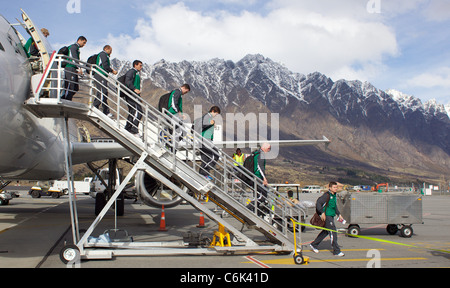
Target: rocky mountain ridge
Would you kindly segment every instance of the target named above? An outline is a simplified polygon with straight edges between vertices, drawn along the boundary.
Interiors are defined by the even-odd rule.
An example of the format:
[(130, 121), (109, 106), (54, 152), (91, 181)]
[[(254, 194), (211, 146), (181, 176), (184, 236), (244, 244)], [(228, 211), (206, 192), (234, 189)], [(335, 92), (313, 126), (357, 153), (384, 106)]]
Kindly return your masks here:
[[(374, 168), (379, 172), (407, 174), (413, 177), (425, 175), (438, 177), (450, 173), (450, 108), (431, 100), (423, 104), (420, 99), (393, 90), (383, 91), (366, 82), (342, 80), (334, 81), (317, 71), (307, 75), (292, 72), (284, 66), (260, 55), (248, 55), (237, 62), (220, 59), (212, 59), (208, 61), (184, 61), (177, 63), (161, 60), (152, 65), (145, 64), (141, 76), (153, 91), (169, 91), (184, 83), (189, 83), (192, 89), (187, 98), (193, 102), (219, 105), (224, 111), (233, 112), (247, 111), (280, 113), (280, 139), (292, 138), (319, 139), (324, 135), (333, 141), (326, 150), (322, 147), (293, 148), (281, 153), (285, 159), (318, 165), (341, 165), (355, 167)], [(113, 59), (112, 64), (115, 68), (123, 73), (132, 66), (130, 62)], [(154, 103), (158, 95), (149, 95), (152, 99)]]

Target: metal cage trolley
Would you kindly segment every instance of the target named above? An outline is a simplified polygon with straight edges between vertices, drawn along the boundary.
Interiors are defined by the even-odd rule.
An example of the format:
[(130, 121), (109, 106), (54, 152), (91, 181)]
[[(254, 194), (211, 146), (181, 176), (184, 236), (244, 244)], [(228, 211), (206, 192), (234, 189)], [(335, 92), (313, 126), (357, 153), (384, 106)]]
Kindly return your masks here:
[(386, 230), (389, 234), (393, 235), (400, 231), (400, 236), (408, 238), (413, 235), (412, 224), (423, 224), (422, 215), (422, 203), (423, 195), (408, 193), (394, 193), (390, 192), (384, 193), (346, 193), (338, 195), (338, 203), (342, 215), (349, 224), (347, 231), (348, 235), (358, 235), (360, 232), (360, 224), (387, 224)]

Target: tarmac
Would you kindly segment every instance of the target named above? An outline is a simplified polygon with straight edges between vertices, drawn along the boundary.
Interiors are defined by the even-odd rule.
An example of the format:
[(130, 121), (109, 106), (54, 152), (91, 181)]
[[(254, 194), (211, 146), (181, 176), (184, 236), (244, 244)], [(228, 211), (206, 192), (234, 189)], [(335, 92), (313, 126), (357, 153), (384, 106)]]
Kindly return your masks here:
[[(335, 257), (330, 250), (331, 246), (329, 239), (325, 239), (319, 247), (320, 252), (316, 254), (310, 249), (309, 244), (320, 231), (308, 227), (301, 234), (303, 253), (309, 260), (307, 264), (299, 265), (294, 263), (292, 255), (266, 253), (202, 256), (119, 256), (104, 260), (83, 260), (75, 267), (86, 268), (214, 268), (236, 269), (255, 268), (291, 268), (298, 269), (323, 268), (450, 268), (450, 196), (446, 195), (423, 196), (423, 224), (413, 224), (414, 233), (411, 238), (400, 237), (398, 233), (392, 236), (386, 232), (386, 225), (361, 225), (361, 235), (375, 238), (387, 242), (349, 237), (339, 233), (338, 242), (346, 256), (342, 257)], [(64, 268), (69, 267), (61, 261), (59, 254), (64, 245), (72, 243), (72, 232), (71, 228), (68, 195), (57, 199), (45, 196), (34, 200), (23, 189), (19, 198), (13, 198), (7, 206), (0, 206), (0, 268)], [(125, 215), (116, 219), (113, 210), (109, 211), (92, 235), (97, 237), (108, 229), (124, 229), (136, 241), (180, 241), (187, 232), (201, 233), (202, 237), (212, 240), (214, 231), (219, 229), (216, 223), (206, 218), (204, 228), (197, 228), (201, 214), (188, 204), (165, 210), (166, 232), (160, 231), (161, 209), (151, 208), (133, 200), (125, 200)], [(94, 199), (86, 195), (77, 195), (77, 208), (80, 230), (87, 229), (94, 220)], [(243, 228), (244, 234), (252, 235), (254, 240), (264, 242), (266, 238), (257, 231)], [(300, 194), (301, 200), (315, 201), (319, 194)], [(345, 228), (340, 223), (337, 228)], [(14, 186), (7, 190), (14, 191)], [(231, 221), (225, 214), (226, 221)]]

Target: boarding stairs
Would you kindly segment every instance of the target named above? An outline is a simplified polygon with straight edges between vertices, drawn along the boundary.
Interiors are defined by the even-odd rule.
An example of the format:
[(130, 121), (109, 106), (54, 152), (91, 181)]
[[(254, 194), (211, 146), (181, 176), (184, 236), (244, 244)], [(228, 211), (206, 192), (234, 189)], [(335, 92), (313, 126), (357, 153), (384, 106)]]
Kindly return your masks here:
[[(266, 199), (260, 199), (258, 205), (248, 205), (249, 200), (257, 201), (257, 189), (264, 187), (261, 180), (234, 165), (234, 160), (208, 140), (203, 139), (200, 134), (189, 126), (159, 111), (127, 88), (113, 77), (106, 77), (101, 74), (93, 75), (98, 66), (95, 66), (54, 52), (38, 86), (33, 87), (34, 96), (26, 101), (25, 106), (38, 117), (62, 118), (66, 119), (73, 118), (89, 121), (135, 155), (136, 164), (122, 183), (126, 184), (137, 170), (143, 170), (179, 195), (212, 220), (223, 225), (234, 237), (232, 246), (236, 249), (243, 247), (256, 249), (260, 246), (242, 232), (244, 227), (255, 229), (264, 234), (271, 243), (269, 251), (285, 251), (301, 250), (300, 233), (296, 233), (296, 243), (291, 228), (291, 218), (301, 219), (306, 213), (297, 206), (292, 206), (287, 198), (269, 187)], [(61, 65), (69, 61), (84, 73), (78, 83), (80, 87), (72, 101), (61, 99), (64, 88), (64, 73), (68, 73)], [(119, 95), (128, 97), (141, 105), (143, 111), (139, 129), (141, 137), (136, 137), (124, 129), (129, 114), (126, 100)], [(198, 173), (201, 162), (201, 155), (206, 149), (214, 150), (220, 157), (210, 174), (211, 180)], [(87, 238), (118, 196), (116, 191), (100, 214), (82, 238), (74, 231), (74, 241), (81, 250), (87, 247)], [(109, 117), (92, 105), (100, 88), (108, 89), (108, 105), (114, 117)], [(238, 221), (229, 221), (221, 217), (201, 201), (205, 198), (214, 203)], [(253, 186), (243, 182), (237, 183), (237, 171), (252, 179)], [(180, 132), (183, 134), (182, 141), (171, 141), (177, 138)], [(184, 186), (179, 186), (169, 179), (174, 178)], [(225, 251), (231, 247), (217, 247), (216, 249)], [(106, 86), (98, 80), (103, 79)], [(123, 189), (122, 184), (118, 190)]]

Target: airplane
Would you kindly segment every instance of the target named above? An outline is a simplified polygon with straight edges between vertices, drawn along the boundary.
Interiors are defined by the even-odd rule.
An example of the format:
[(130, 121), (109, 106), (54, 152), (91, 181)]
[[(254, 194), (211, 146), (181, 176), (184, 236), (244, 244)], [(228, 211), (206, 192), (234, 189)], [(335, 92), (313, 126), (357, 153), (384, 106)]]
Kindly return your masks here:
[[(33, 38), (38, 46), (40, 57), (36, 60), (41, 63), (41, 71), (33, 71), (31, 63), (37, 59), (28, 58), (23, 47), (25, 41), (21, 34), (0, 14), (0, 133), (2, 137), (0, 153), (0, 180), (34, 180), (39, 181), (60, 179), (66, 174), (65, 165), (63, 127), (65, 123), (63, 118), (39, 118), (25, 108), (23, 103), (28, 99), (33, 96), (32, 89), (37, 81), (42, 77), (42, 71), (49, 63), (49, 56), (52, 49), (50, 44), (27, 14), (22, 9), (22, 18), (27, 31)], [(118, 143), (88, 143), (78, 142), (75, 123), (69, 118), (70, 149), (73, 165), (108, 159), (129, 157), (133, 155)], [(181, 197), (174, 193), (173, 198), (160, 200), (161, 184), (143, 171), (139, 171), (135, 178), (137, 193), (146, 205), (159, 208), (163, 205), (167, 208), (174, 207), (181, 203)], [(323, 140), (283, 140), (271, 142), (272, 145), (288, 146), (297, 145), (316, 145), (322, 143), (328, 144), (329, 140), (325, 136)], [(254, 141), (223, 141), (216, 144), (237, 147), (253, 147), (262, 142)]]

